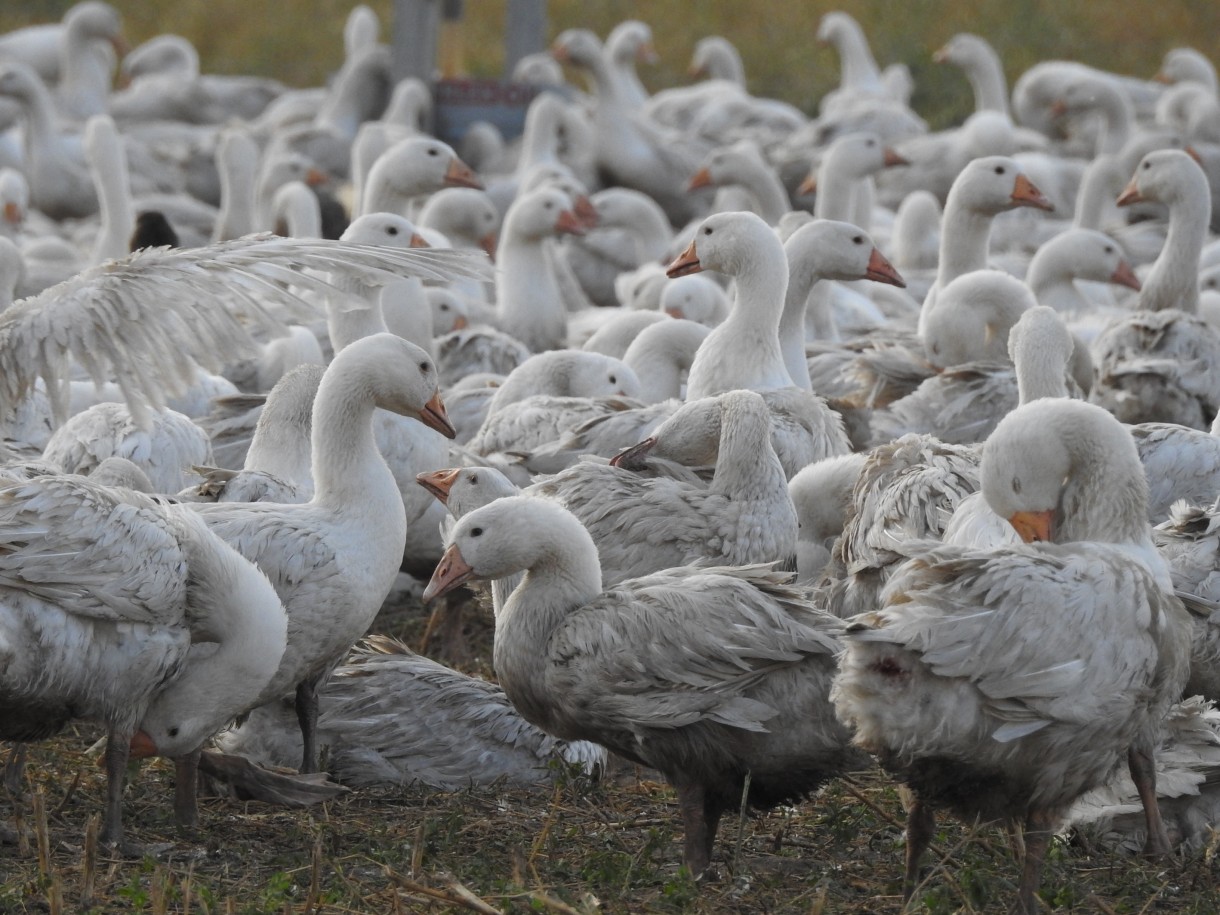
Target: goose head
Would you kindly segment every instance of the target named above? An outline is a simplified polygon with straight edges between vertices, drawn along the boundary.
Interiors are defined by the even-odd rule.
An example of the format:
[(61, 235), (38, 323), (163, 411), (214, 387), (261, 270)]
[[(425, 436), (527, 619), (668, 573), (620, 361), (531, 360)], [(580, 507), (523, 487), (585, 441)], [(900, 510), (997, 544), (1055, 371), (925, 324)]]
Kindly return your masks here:
[(580, 350), (556, 350), (536, 354), (525, 360), (508, 375), (494, 396), (488, 412), (493, 412), (503, 406), (537, 394), (578, 397), (639, 396), (640, 382), (634, 371), (619, 359), (599, 353)]
[(906, 165), (910, 162), (892, 148), (886, 145), (875, 133), (861, 132), (847, 134), (835, 140), (822, 157), (819, 167), (812, 170), (797, 188), (798, 195), (816, 193), (819, 173), (823, 168), (831, 168), (831, 174), (855, 180), (875, 174), (884, 168)]
[(1207, 179), (1196, 158), (1186, 151), (1175, 149), (1159, 149), (1145, 155), (1117, 201), (1119, 206), (1145, 201), (1154, 201), (1168, 205), (1187, 200), (1210, 201), (1210, 193)]
[(432, 336), (437, 337), (466, 328), (469, 324), (469, 309), (464, 299), (451, 291), (442, 287), (429, 287), (425, 291), (432, 313)]
[(183, 36), (172, 34), (162, 34), (154, 37), (136, 47), (123, 58), (121, 66), (122, 77), (130, 81), (149, 75), (173, 76), (186, 80), (195, 79), (199, 74), (199, 55), (193, 44)]
[(610, 59), (619, 65), (628, 66), (638, 63), (655, 64), (659, 59), (654, 47), (652, 29), (645, 23), (638, 20), (626, 20), (617, 24), (607, 37), (605, 44), (605, 50)]
[(561, 32), (552, 43), (551, 54), (557, 61), (585, 69), (591, 69), (601, 60), (603, 52), (602, 43), (590, 29), (574, 28)]
[(901, 287), (906, 285), (902, 277), (876, 247), (868, 233), (849, 223), (832, 220), (817, 219), (797, 229), (784, 245), (792, 278), (790, 287), (799, 287), (797, 272), (815, 272), (819, 278), (839, 281), (868, 280)]
[(420, 225), (438, 230), (453, 239), (477, 246), (494, 258), (500, 221), (500, 214), (491, 198), (483, 191), (473, 188), (449, 187), (432, 194), (418, 216)]
[(776, 235), (763, 219), (753, 213), (738, 211), (711, 215), (701, 223), (688, 247), (667, 266), (666, 273), (671, 278), (707, 270), (714, 270), (732, 276), (742, 273), (759, 264), (758, 256), (760, 251), (778, 250), (782, 254), (782, 248)]
[[(718, 452), (722, 418), (721, 398), (729, 394), (701, 398), (685, 403), (652, 432), (648, 438), (620, 452), (612, 458), (611, 465), (638, 472), (646, 467), (646, 459), (649, 455), (671, 460), (689, 467), (710, 466), (715, 464)], [(765, 404), (760, 408), (766, 412)]]
[(672, 279), (661, 288), (660, 309), (673, 318), (689, 320), (711, 328), (722, 322), (729, 312), (729, 299), (723, 288), (713, 280), (696, 274), (690, 274)]
[(933, 61), (937, 63), (947, 63), (963, 68), (988, 61), (995, 53), (988, 42), (979, 36), (969, 33), (957, 33), (933, 54)]
[(17, 61), (10, 61), (0, 65), (0, 96), (11, 98), (24, 105), (29, 103), (38, 96), (39, 92), (45, 90), (37, 73), (31, 68)]
[(495, 501), (466, 515), (454, 525), (447, 548), (423, 595), (425, 602), (446, 593), (471, 579), (497, 579), (547, 563), (562, 567), (568, 565), (572, 556), (592, 557), (592, 566), (585, 570), (600, 590), (600, 573), (597, 569), (596, 548), (588, 532), (572, 514), (557, 504), (529, 496), (509, 496)]
[(1041, 246), (1030, 263), (1028, 274), (1029, 282), (1036, 290), (1039, 286), (1035, 281), (1047, 268), (1056, 273), (1062, 272), (1074, 279), (1113, 283), (1138, 291), (1140, 282), (1120, 245), (1104, 233), (1089, 229), (1071, 229), (1057, 235)]
[(1217, 76), (1215, 67), (1207, 57), (1193, 48), (1181, 47), (1172, 49), (1166, 53), (1158, 73), (1153, 77), (1156, 81), (1171, 84), (1187, 82), (1199, 83), (1209, 88), (1214, 92), (1217, 86)]
[(730, 81), (745, 86), (744, 67), (740, 54), (734, 45), (723, 36), (708, 36), (699, 40), (694, 49), (688, 71), (689, 75), (696, 78), (705, 77)]
[(1028, 207), (1050, 211), (1054, 206), (1032, 183), (1015, 160), (1004, 156), (988, 156), (973, 160), (964, 168), (952, 185), (946, 203), (946, 210), (956, 204), (978, 213), (993, 215), (1018, 207)]
[(982, 495), (994, 512), (1009, 521), (1026, 542), (1041, 540), (1058, 542), (1095, 541), (1144, 544), (1149, 538), (1146, 516), (1147, 484), (1133, 438), (1122, 424), (1099, 406), (1066, 399), (1041, 399), (1019, 407), (1004, 418), (984, 444), (980, 472)]
[(365, 363), (367, 377), (364, 383), (371, 392), (376, 406), (414, 419), (451, 439), (456, 437), (456, 431), (449, 420), (439, 392), (438, 372), (431, 358), (423, 349), (394, 334), (384, 333), (363, 338), (351, 344), (335, 357), (336, 363), (341, 357), (351, 361)]
[(378, 158), (370, 169), (366, 185), (366, 209), (383, 195), (404, 200), (424, 195), (448, 186), (482, 188), (482, 183), (450, 146), (438, 140), (425, 137), (408, 137), (395, 143)]
[(502, 472), (490, 467), (467, 467), (433, 471), (417, 474), (416, 481), (447, 507), (454, 518), (458, 518), (495, 500), (517, 494), (519, 490)]
[(506, 239), (537, 241), (562, 234), (585, 234), (585, 225), (573, 210), (571, 198), (562, 191), (552, 188), (542, 188), (518, 197), (505, 215), (503, 231)]
[(0, 236), (13, 238), (24, 224), (29, 207), (29, 186), (23, 174), (15, 169), (4, 168), (0, 170)]
[(390, 213), (381, 212), (367, 214), (359, 217), (351, 223), (341, 236), (341, 240), (354, 243), (400, 248), (425, 248), (430, 246), (413, 223), (403, 217)]
[(715, 149), (704, 159), (703, 163), (687, 185), (687, 190), (696, 190), (705, 187), (747, 183), (750, 175), (770, 168), (763, 158), (758, 146), (749, 140), (745, 140)]
[(86, 0), (73, 6), (64, 17), (64, 21), (68, 42), (84, 42), (92, 40), (103, 40), (110, 44), (120, 59), (128, 52), (129, 48), (122, 34), (122, 23), (120, 15), (110, 4), (96, 0)]
[(1026, 310), (1036, 305), (1033, 294), (1025, 284), (1006, 273), (996, 270), (981, 270), (965, 274), (952, 281), (941, 290), (927, 319), (923, 335), (929, 361), (937, 366), (948, 367), (978, 360), (1006, 362), (1009, 332)]

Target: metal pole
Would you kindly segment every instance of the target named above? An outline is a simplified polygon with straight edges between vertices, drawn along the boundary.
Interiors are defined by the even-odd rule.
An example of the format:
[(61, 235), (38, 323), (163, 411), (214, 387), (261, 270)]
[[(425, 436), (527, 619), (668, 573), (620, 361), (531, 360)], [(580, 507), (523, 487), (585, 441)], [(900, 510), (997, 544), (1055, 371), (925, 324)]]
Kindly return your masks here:
[(435, 0), (395, 0), (392, 34), (393, 77), (396, 82), (411, 75), (430, 82), (435, 74), (437, 36), (440, 14), (440, 3)]
[(527, 55), (545, 50), (548, 27), (546, 11), (546, 0), (507, 0), (505, 56), (505, 76), (508, 77), (519, 60)]

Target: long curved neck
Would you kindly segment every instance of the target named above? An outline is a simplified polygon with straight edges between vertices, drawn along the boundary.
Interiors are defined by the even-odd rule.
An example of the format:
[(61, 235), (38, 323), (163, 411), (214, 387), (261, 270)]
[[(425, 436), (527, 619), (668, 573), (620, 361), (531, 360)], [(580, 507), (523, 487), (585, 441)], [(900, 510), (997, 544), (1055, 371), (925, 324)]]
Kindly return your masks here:
[(222, 203), (213, 234), (213, 241), (222, 241), (237, 238), (255, 231), (255, 212), (257, 153), (252, 142), (243, 138), (227, 144), (221, 149), (219, 176)]
[(760, 349), (750, 351), (782, 358), (779, 353), (779, 328), (786, 301), (788, 282), (788, 266), (782, 246), (777, 244), (756, 250), (748, 267), (735, 276), (736, 298), (733, 308), (723, 325), (732, 328), (732, 333), (745, 346), (747, 341)]
[(1198, 268), (1200, 255), (1206, 238), (1210, 213), (1210, 201), (1205, 197), (1184, 195), (1169, 202), (1168, 232), (1165, 244), (1140, 292), (1140, 309), (1154, 311), (1174, 308), (1191, 313), (1199, 311)]
[(990, 45), (981, 43), (972, 50), (968, 63), (962, 67), (973, 89), (976, 111), (997, 111), (1007, 115), (1009, 111), (1006, 83), (1001, 62), (998, 55)]
[(721, 432), (715, 470), (710, 490), (744, 500), (761, 501), (777, 498), (788, 498), (787, 480), (783, 467), (770, 444), (770, 413), (765, 408), (757, 413), (740, 408), (735, 404), (725, 407), (721, 417)]
[(1015, 370), (1018, 387), (1019, 404), (1023, 405), (1040, 398), (1064, 398), (1069, 396), (1066, 383), (1067, 364), (1061, 350), (1046, 340), (1032, 339), (1024, 342), (1014, 354)]
[(942, 220), (936, 287), (942, 288), (954, 279), (966, 273), (986, 268), (993, 215), (970, 208), (965, 201), (951, 192), (947, 201)]
[(558, 284), (547, 257), (542, 239), (529, 238), (506, 231), (497, 250), (496, 277), (497, 308), (502, 326), (535, 352), (561, 347), (566, 337), (567, 315)]
[(1102, 230), (1103, 225), (1111, 223), (1118, 210), (1113, 202), (1122, 190), (1123, 178), (1119, 172), (1117, 156), (1096, 156), (1085, 170), (1077, 195), (1074, 219), (1074, 225), (1079, 228)]
[(312, 503), (334, 511), (362, 511), (371, 505), (378, 506), (376, 511), (386, 511), (402, 504), (394, 479), (375, 442), (373, 426), (374, 403), (362, 378), (365, 366), (337, 360), (331, 364), (322, 380), (315, 399), (312, 417), (313, 430), (311, 456), (315, 493)]
[(814, 215), (818, 218), (848, 221), (852, 216), (852, 191), (855, 180), (848, 172), (842, 156), (832, 149), (823, 160), (818, 171)]
[(1057, 248), (1044, 246), (1032, 259), (1027, 272), (1026, 281), (1039, 304), (1048, 305), (1061, 312), (1078, 312), (1088, 309), (1089, 303), (1075, 285), (1072, 264), (1063, 254), (1070, 256), (1070, 251), (1060, 252)]
[(836, 45), (840, 55), (841, 79), (840, 86), (845, 89), (872, 89), (879, 83), (880, 75), (879, 70), (863, 33), (856, 28), (844, 28), (839, 33)]
[(58, 88), (59, 95), (65, 106), (67, 114), (74, 118), (83, 119), (106, 111), (110, 90), (113, 56), (107, 44), (97, 39), (91, 39), (69, 28), (62, 47), (61, 60), (61, 78)]
[(778, 176), (774, 171), (759, 163), (752, 163), (749, 168), (742, 171), (738, 177), (743, 187), (752, 195), (759, 205), (759, 215), (770, 225), (774, 226), (789, 209), (787, 194)]
[(1097, 97), (1096, 110), (1102, 118), (1103, 130), (1097, 141), (1096, 155), (1106, 154), (1118, 155), (1130, 139), (1134, 115), (1130, 102), (1116, 89), (1107, 86)]
[(806, 337), (806, 316), (812, 314), (817, 340), (838, 340), (838, 332), (833, 315), (830, 283), (824, 282), (815, 258), (789, 256), (789, 280), (779, 327), (779, 339), (785, 364), (795, 386), (807, 390), (812, 390), (805, 349)]
[(634, 370), (640, 382), (640, 399), (649, 404), (680, 396), (682, 372), (688, 369), (699, 344), (706, 334), (697, 331), (691, 334), (674, 333), (670, 334), (655, 333), (639, 337), (629, 346), (623, 358), (624, 362)]
[[(1147, 483), (1139, 460), (1129, 461), (1115, 460), (1113, 452), (1122, 444), (1133, 451), (1133, 443), (1113, 441), (1113, 449), (1105, 439), (1086, 441), (1066, 429), (1064, 435), (1072, 456), (1073, 464), (1056, 513), (1056, 541), (1062, 543), (1086, 540), (1097, 540), (1121, 544), (1145, 545), (1150, 543), (1150, 528), (1147, 522)], [(1078, 468), (1102, 468), (1094, 472), (1073, 472)]]
[(55, 122), (53, 101), (49, 91), (40, 80), (35, 79), (30, 81), (21, 100), (26, 118), (25, 145), (28, 154), (32, 160), (44, 158), (60, 158), (54, 154), (57, 147), (57, 133)]
[(90, 124), (88, 139), (89, 166), (97, 192), (100, 210), (100, 227), (92, 252), (92, 263), (96, 264), (121, 257), (128, 253), (128, 245), (134, 226), (134, 218), (126, 159), (121, 140), (112, 124), (108, 127), (100, 121)]

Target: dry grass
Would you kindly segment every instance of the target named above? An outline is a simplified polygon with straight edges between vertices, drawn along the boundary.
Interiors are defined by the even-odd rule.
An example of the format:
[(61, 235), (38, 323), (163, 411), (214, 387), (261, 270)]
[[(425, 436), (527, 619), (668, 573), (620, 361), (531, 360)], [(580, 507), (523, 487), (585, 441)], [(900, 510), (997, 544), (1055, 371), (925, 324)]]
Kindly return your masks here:
[[(542, 912), (854, 913), (899, 912), (903, 812), (895, 786), (878, 770), (834, 783), (808, 803), (758, 816), (725, 819), (717, 846), (718, 879), (696, 885), (679, 866), (681, 839), (675, 796), (666, 786), (627, 766), (600, 784), (563, 772), (553, 789), (478, 788), (448, 794), (420, 787), (352, 791), (335, 801), (307, 810), (276, 809), (221, 797), (203, 801), (199, 832), (181, 836), (171, 821), (172, 767), (159, 760), (131, 778), (125, 806), (129, 835), (150, 852), (143, 860), (122, 860), (92, 843), (104, 790), (103, 772), (84, 750), (97, 734), (88, 728), (33, 748), (26, 780), (32, 799), (24, 805), (25, 846), (0, 846), (0, 913), (49, 912), (247, 913)], [(1044, 898), (1055, 911), (1215, 913), (1220, 867), (1209, 852), (1173, 864), (1155, 864), (1061, 844), (1053, 847), (1045, 873)], [(915, 912), (1000, 912), (1013, 900), (1017, 875), (1003, 831), (944, 822)], [(486, 670), (490, 633), (486, 618), (468, 606), (461, 626), (466, 669)], [(418, 606), (407, 604), (382, 615), (377, 628), (418, 644), (428, 620)], [(0, 818), (9, 819), (11, 806), (0, 803)]]

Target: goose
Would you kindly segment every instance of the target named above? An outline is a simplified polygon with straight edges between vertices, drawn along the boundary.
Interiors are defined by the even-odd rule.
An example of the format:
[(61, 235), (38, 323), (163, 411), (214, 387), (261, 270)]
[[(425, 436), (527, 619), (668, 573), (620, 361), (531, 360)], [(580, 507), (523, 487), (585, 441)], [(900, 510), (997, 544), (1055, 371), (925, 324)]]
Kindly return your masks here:
[(64, 32), (60, 47), (60, 72), (56, 92), (57, 108), (66, 119), (80, 122), (106, 112), (116, 56), (122, 58), (128, 47), (122, 35), (122, 23), (118, 12), (108, 3), (87, 1), (73, 6), (63, 18)]
[(975, 111), (995, 111), (1005, 115), (1009, 114), (1007, 86), (1000, 58), (994, 47), (985, 39), (972, 33), (957, 33), (932, 55), (935, 63), (949, 63), (961, 69), (970, 83), (973, 92)]
[(211, 236), (213, 243), (240, 237), (255, 231), (257, 222), (256, 201), (256, 189), (260, 152), (254, 140), (245, 129), (234, 126), (223, 130), (216, 145), (216, 161), (221, 191), (221, 206)]
[(248, 708), (275, 701), (294, 690), (303, 738), (302, 772), (313, 772), (317, 764), (316, 727), (316, 684), (329, 668), (365, 632), (390, 589), (400, 567), (407, 530), (406, 513), (392, 474), (377, 449), (373, 429), (373, 410), (378, 407), (410, 417), (450, 437), (453, 433), (438, 394), (435, 366), (421, 349), (393, 334), (382, 333), (356, 340), (337, 354), (325, 372), (313, 404), (311, 464), (315, 495), (305, 504), (249, 503), (190, 503), (212, 531), (261, 568), (275, 585), (288, 613), (288, 645), (275, 676)]
[[(553, 783), (561, 775), (551, 763), (558, 760), (593, 775), (606, 766), (607, 750), (586, 741), (558, 741), (521, 718), (498, 685), (455, 671), (416, 653), (399, 641), (385, 636), (369, 636), (356, 646), (319, 692), (319, 744), (325, 749), (328, 773), (339, 783), (354, 788), (398, 786), (419, 783), (441, 790), (456, 791), (475, 785), (506, 785), (524, 787)], [(292, 708), (280, 704), (259, 707), (241, 725), (218, 734), (216, 743), (223, 752), (243, 756), (263, 765), (292, 766), (300, 758), (300, 733)]]
[(833, 542), (843, 531), (846, 517), (850, 507), (855, 483), (867, 457), (860, 453), (849, 453), (810, 463), (789, 480), (789, 493), (798, 517), (798, 536), (796, 550), (798, 581), (811, 585), (815, 583), (830, 559)]
[(481, 189), (482, 184), (472, 171), (446, 143), (427, 137), (408, 137), (391, 146), (375, 162), (369, 172), (356, 215), (379, 212), (391, 212), (405, 215), (408, 201), (448, 186)]
[[(870, 177), (883, 169), (908, 164), (907, 160), (890, 147), (884, 145), (876, 134), (862, 132), (838, 137), (828, 148), (822, 157), (815, 176), (813, 172), (798, 189), (798, 193), (817, 192), (814, 207), (814, 217), (852, 222), (867, 231), (871, 222), (871, 195), (864, 185)], [(861, 207), (858, 202), (869, 204)]]
[(702, 151), (696, 152), (689, 142), (666, 136), (655, 126), (633, 113), (623, 99), (609, 68), (600, 42), (593, 33), (585, 29), (569, 29), (560, 34), (552, 44), (552, 54), (560, 61), (578, 66), (589, 74), (597, 88), (594, 112), (595, 148), (598, 166), (615, 183), (648, 193), (661, 205), (673, 223), (681, 225), (697, 215), (699, 204), (684, 193), (685, 185), (696, 172)]
[(1198, 265), (1210, 215), (1210, 203), (1206, 177), (1196, 162), (1182, 150), (1169, 149), (1153, 151), (1143, 158), (1119, 201), (1120, 205), (1148, 199), (1165, 204), (1169, 209), (1169, 230), (1164, 249), (1144, 281), (1139, 300), (1139, 312), (1106, 328), (1092, 344), (1097, 376), (1090, 398), (1126, 422), (1170, 421), (1200, 429), (1207, 428), (1220, 406), (1220, 376), (1212, 367), (1220, 364), (1220, 334), (1198, 315)]
[(647, 101), (649, 93), (640, 80), (635, 68), (637, 62), (655, 64), (658, 59), (653, 43), (651, 28), (645, 23), (638, 20), (624, 20), (616, 25), (607, 36), (605, 43), (606, 58), (609, 66), (613, 72), (616, 84), (623, 97), (624, 104), (630, 108), (641, 108)]
[[(553, 500), (573, 513), (586, 527), (598, 548), (604, 584), (611, 585), (648, 573), (705, 560), (713, 564), (737, 566), (757, 562), (791, 563), (796, 548), (797, 521), (783, 468), (769, 443), (770, 417), (762, 397), (753, 391), (731, 391), (716, 397), (713, 422), (696, 424), (671, 418), (644, 441), (607, 463), (593, 459), (582, 461), (552, 477), (536, 481), (524, 494)], [(671, 430), (682, 437), (682, 446), (702, 452), (694, 464), (715, 464), (716, 472), (707, 488), (666, 478), (640, 476), (623, 468), (665, 440)]]
[[(126, 851), (122, 817), (122, 794), (130, 748), (138, 727), (155, 702), (189, 702), (166, 731), (165, 747), (170, 750), (204, 741), (268, 682), (284, 649), (286, 625), (283, 607), (265, 576), (208, 530), (189, 510), (74, 476), (43, 476), (24, 482), (9, 481), (0, 492), (0, 652), (4, 657), (0, 686), (0, 738), (27, 741), (51, 737), (73, 719), (99, 719), (107, 725), (106, 768), (108, 783), (100, 840)], [(191, 656), (193, 643), (211, 643), (211, 655), (205, 658)], [(66, 552), (75, 556), (71, 564), (61, 561)]]
[(1165, 855), (1170, 847), (1156, 804), (1152, 752), (1163, 717), (1186, 683), (1190, 621), (1170, 589), (1168, 570), (1153, 548), (1145, 520), (1143, 475), (1129, 435), (1099, 407), (1070, 400), (1043, 399), (1021, 407), (1003, 420), (984, 447), (981, 475), (984, 498), (1027, 539), (1052, 543), (982, 550), (907, 544), (913, 558), (892, 577), (878, 608), (849, 621), (841, 670), (832, 697), (841, 720), (855, 728), (855, 744), (869, 750), (909, 785), (915, 797), (908, 814), (905, 898), (913, 893), (923, 852), (934, 833), (934, 809), (944, 806), (964, 817), (1023, 822), (1026, 848), (1016, 910), (1034, 914), (1045, 847), (1058, 820), (1081, 794), (1104, 783), (1122, 760), (1127, 759), (1148, 819), (1148, 850)]
[(660, 310), (674, 318), (689, 320), (711, 329), (723, 322), (728, 315), (731, 307), (730, 299), (721, 285), (714, 280), (698, 274), (691, 274), (671, 279), (662, 285), (659, 303)]
[(499, 683), (522, 716), (556, 738), (591, 740), (635, 762), (659, 769), (677, 790), (685, 834), (683, 860), (692, 876), (707, 871), (720, 815), (742, 803), (745, 771), (750, 773), (747, 800), (762, 808), (797, 798), (860, 760), (848, 748), (848, 732), (834, 722), (824, 696), (834, 665), (840, 624), (802, 599), (778, 573), (759, 567), (666, 570), (603, 592), (596, 548), (581, 524), (567, 510), (542, 500), (522, 496), (500, 499), (463, 517), (453, 528), (451, 544), (424, 594), (427, 601), (471, 578), (496, 578), (526, 570), (526, 576), (497, 615), (494, 656)]
[(632, 310), (622, 310), (601, 326), (579, 347), (586, 351), (595, 352), (621, 359), (637, 335), (649, 326), (670, 320), (666, 314), (652, 311)]
[(1051, 306), (1067, 316), (1083, 315), (1095, 308), (1076, 285), (1077, 280), (1110, 283), (1139, 292), (1141, 283), (1121, 246), (1109, 236), (1091, 229), (1077, 228), (1063, 232), (1040, 247), (1029, 265), (1025, 279), (1040, 304)]
[(1220, 424), (1214, 419), (1209, 432), (1170, 423), (1141, 423), (1130, 427), (1144, 468), (1149, 488), (1148, 521), (1158, 523), (1166, 519), (1174, 503), (1183, 500), (1193, 505), (1210, 505), (1220, 494)]
[(745, 208), (760, 215), (767, 224), (774, 226), (791, 208), (786, 191), (774, 169), (764, 158), (757, 144), (746, 139), (728, 146), (720, 147), (710, 152), (687, 184), (688, 189), (693, 190), (707, 187), (738, 188), (744, 192), (750, 204)]

